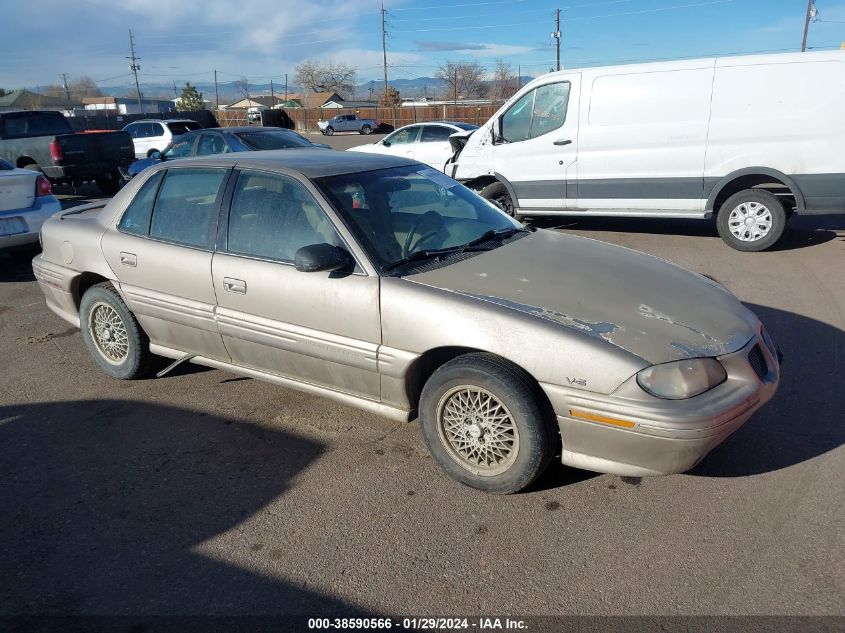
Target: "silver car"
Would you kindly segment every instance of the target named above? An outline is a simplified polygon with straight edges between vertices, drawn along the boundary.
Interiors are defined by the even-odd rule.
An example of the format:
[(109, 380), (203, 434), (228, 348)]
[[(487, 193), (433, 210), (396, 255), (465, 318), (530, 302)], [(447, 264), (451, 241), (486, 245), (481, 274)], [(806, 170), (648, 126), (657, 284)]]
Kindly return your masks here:
[(132, 379), (149, 372), (156, 356), (214, 367), (328, 397), (402, 422), (419, 418), (425, 443), (440, 466), (457, 481), (492, 493), (512, 493), (529, 486), (556, 456), (565, 464), (594, 471), (632, 476), (678, 473), (690, 469), (773, 396), (779, 381), (778, 352), (757, 317), (720, 284), (648, 255), (596, 241), (523, 226), (457, 182), (420, 163), (396, 157), (303, 149), (299, 151), (212, 156), (160, 164), (142, 173), (108, 202), (67, 211), (43, 224), (43, 252), (32, 264), (50, 309), (79, 328), (96, 364), (115, 378)]

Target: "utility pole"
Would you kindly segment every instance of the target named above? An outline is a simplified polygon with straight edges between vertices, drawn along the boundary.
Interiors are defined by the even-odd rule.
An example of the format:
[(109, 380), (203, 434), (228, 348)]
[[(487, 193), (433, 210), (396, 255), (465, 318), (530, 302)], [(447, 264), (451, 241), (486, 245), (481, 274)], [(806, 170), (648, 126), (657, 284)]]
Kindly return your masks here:
[(560, 11), (559, 7), (556, 11), (556, 30), (552, 34), (552, 35), (556, 41), (556, 70), (559, 71), (561, 70), (560, 57), (560, 43), (561, 39), (560, 18)]
[(386, 41), (385, 18), (384, 0), (381, 1), (381, 22), (382, 34), (383, 56), (384, 86), (384, 100), (386, 106), (388, 102), (387, 94), (388, 86), (387, 64), (386, 51)]
[(271, 78), (270, 82), (271, 102), (271, 108), (274, 104), (275, 106), (274, 87), (273, 80)]
[(178, 95), (177, 88), (175, 80), (173, 80), (174, 98), (178, 98)]
[(808, 30), (811, 19), (815, 17), (816, 11), (813, 0), (808, 0), (808, 2), (803, 33), (802, 47), (800, 51), (805, 52), (807, 48)]
[(285, 73), (285, 102), (289, 101), (288, 100), (288, 75), (289, 74)]
[(68, 101), (70, 101), (70, 94), (68, 85), (67, 80), (67, 75), (66, 73), (62, 73), (61, 75), (63, 79), (63, 86), (65, 90)]
[(219, 110), (219, 96), (218, 89), (217, 76), (217, 72), (215, 68), (214, 72), (214, 76), (215, 96), (216, 110)]
[(142, 58), (137, 57), (135, 53), (133, 36), (131, 29), (129, 29), (129, 36), (131, 56), (126, 58), (131, 60), (130, 68), (133, 72), (135, 81), (137, 98), (139, 109), (139, 113), (143, 113), (142, 101), (142, 97), (139, 84), (137, 71), (141, 69), (137, 62)]
[(521, 88), (521, 65), (522, 64), (518, 65), (518, 78), (517, 76), (518, 82), (518, 92)]
[(454, 102), (455, 106), (457, 105), (458, 95), (458, 71), (457, 67), (455, 67), (454, 74), (454, 82), (453, 86), (454, 94)]

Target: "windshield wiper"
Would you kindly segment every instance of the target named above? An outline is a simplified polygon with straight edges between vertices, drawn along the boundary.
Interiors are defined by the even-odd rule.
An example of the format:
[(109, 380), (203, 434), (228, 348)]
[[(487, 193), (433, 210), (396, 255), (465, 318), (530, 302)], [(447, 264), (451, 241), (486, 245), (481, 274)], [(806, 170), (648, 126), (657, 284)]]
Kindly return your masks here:
[(495, 238), (507, 238), (518, 232), (530, 232), (530, 229), (523, 227), (509, 227), (502, 229), (492, 229), (483, 233), (478, 237), (464, 244), (446, 248), (421, 250), (399, 259), (382, 267), (383, 272), (389, 272), (405, 264), (413, 261), (436, 258), (440, 256), (451, 254), (471, 252), (483, 252), (491, 249), (479, 247), (483, 243)]

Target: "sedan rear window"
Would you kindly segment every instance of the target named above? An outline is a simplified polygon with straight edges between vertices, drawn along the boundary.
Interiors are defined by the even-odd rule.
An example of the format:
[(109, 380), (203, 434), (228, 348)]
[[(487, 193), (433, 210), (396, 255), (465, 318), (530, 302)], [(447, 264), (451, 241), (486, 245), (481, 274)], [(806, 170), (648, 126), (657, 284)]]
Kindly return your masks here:
[(270, 131), (257, 131), (243, 132), (236, 134), (240, 139), (254, 150), (270, 150), (308, 147), (313, 145), (310, 141), (295, 133), (281, 130), (274, 130)]
[(168, 127), (173, 135), (176, 136), (184, 134), (190, 131), (201, 129), (201, 127), (198, 123), (194, 122), (172, 122), (167, 124)]

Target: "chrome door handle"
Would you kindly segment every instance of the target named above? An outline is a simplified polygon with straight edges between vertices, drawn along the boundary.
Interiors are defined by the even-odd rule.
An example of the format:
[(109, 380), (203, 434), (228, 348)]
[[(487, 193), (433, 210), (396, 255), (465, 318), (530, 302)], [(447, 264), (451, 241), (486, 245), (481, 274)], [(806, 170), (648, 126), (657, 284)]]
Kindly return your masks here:
[(137, 267), (137, 257), (135, 254), (126, 252), (120, 252), (120, 264), (131, 267)]
[(554, 141), (553, 145), (559, 146), (563, 146), (568, 145), (572, 143), (572, 139), (561, 139)]
[(242, 294), (246, 294), (246, 282), (243, 280), (227, 277), (223, 277), (223, 287), (225, 291), (233, 293)]

